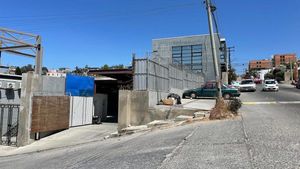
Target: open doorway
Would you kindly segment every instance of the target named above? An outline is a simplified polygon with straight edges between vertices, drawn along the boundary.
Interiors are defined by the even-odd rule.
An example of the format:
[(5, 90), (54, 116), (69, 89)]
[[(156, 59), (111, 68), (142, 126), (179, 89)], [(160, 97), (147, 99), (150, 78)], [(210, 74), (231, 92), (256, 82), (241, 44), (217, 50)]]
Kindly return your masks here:
[(109, 69), (107, 70), (92, 70), (88, 73), (96, 77), (95, 80), (95, 94), (94, 99), (95, 111), (95, 115), (97, 114), (101, 116), (101, 122), (110, 122), (117, 123), (118, 121), (118, 108), (119, 94), (119, 90), (125, 89), (130, 90), (132, 90), (132, 85), (133, 87), (132, 81), (133, 77), (132, 70), (130, 69)]

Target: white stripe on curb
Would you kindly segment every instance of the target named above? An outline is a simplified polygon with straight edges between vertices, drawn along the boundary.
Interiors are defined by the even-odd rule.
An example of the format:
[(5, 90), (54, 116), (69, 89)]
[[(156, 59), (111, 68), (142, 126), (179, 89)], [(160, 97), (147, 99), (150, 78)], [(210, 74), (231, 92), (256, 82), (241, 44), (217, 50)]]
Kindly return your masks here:
[(300, 101), (272, 101), (270, 102), (241, 102), (245, 105), (263, 105), (278, 104), (300, 104)]

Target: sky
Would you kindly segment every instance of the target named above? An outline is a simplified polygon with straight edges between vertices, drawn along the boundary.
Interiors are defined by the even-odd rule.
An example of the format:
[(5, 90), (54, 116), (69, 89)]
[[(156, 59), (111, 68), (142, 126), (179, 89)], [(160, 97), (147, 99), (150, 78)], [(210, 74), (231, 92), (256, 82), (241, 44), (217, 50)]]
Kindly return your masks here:
[[(105, 64), (112, 65), (122, 64), (130, 65), (133, 52), (140, 58), (150, 54), (152, 39), (201, 34), (209, 34), (208, 28), (206, 10), (203, 0), (50, 0), (11, 0), (1, 2), (0, 27), (8, 28), (31, 33), (41, 35), (44, 52), (43, 64), (50, 69), (65, 67), (73, 68), (76, 66), (83, 67), (87, 65), (91, 67), (99, 67)], [(300, 0), (212, 0), (217, 8), (216, 14), (219, 31), (227, 41), (227, 46), (235, 46), (235, 51), (232, 55), (232, 64), (239, 74), (246, 68), (249, 60), (262, 59), (269, 59), (273, 54), (282, 53), (296, 53), (300, 56)], [(34, 63), (33, 59), (20, 56), (10, 55), (4, 53), (2, 59), (2, 65), (15, 65), (20, 66)]]

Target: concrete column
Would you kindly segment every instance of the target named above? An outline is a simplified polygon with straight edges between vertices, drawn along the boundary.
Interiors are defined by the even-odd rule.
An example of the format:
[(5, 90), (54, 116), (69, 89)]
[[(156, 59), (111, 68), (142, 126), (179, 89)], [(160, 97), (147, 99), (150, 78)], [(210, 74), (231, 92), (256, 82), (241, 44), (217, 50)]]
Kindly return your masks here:
[(119, 90), (119, 94), (118, 109), (118, 131), (121, 131), (121, 129), (127, 127), (130, 123), (130, 119), (131, 101), (131, 91), (127, 90)]
[(32, 98), (31, 100), (32, 94), (32, 87), (33, 81), (32, 81), (34, 74), (31, 72), (27, 73), (22, 75), (22, 77), (21, 99), (19, 117), (18, 131), (17, 140), (17, 146), (24, 146), (29, 144), (34, 141), (30, 138), (31, 118), (31, 112)]
[(222, 83), (224, 84), (228, 84), (228, 72), (222, 72)]
[(291, 73), (289, 72), (285, 72), (284, 75), (284, 81), (287, 82), (285, 83), (290, 82), (291, 78)]

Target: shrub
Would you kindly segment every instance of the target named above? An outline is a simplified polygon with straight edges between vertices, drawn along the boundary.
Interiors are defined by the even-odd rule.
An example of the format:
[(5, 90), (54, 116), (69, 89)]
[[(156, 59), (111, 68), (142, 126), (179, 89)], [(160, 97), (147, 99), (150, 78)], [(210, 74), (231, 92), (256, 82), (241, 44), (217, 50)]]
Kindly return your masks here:
[(228, 110), (232, 112), (233, 114), (237, 114), (239, 109), (241, 108), (242, 104), (241, 100), (239, 99), (235, 99), (237, 98), (234, 99), (229, 101), (228, 106)]

